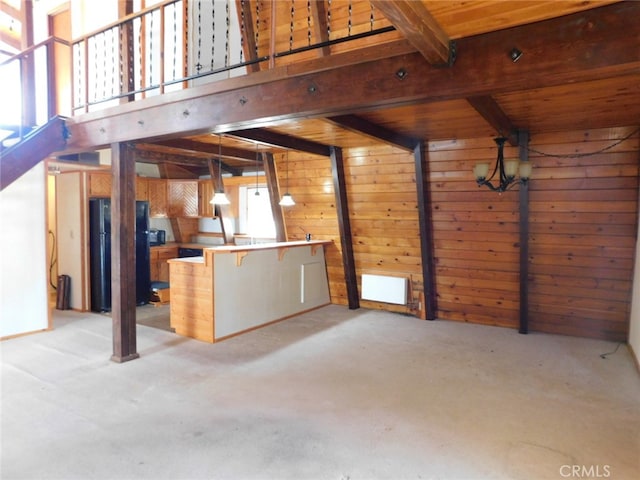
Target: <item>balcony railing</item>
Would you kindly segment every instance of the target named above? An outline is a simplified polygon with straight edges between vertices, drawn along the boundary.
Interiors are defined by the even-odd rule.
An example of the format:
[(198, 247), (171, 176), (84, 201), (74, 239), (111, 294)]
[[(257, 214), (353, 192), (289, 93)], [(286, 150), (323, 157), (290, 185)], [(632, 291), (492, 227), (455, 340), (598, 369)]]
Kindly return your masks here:
[(18, 141), (36, 126), (43, 125), (56, 115), (78, 114), (227, 78), (397, 38), (398, 34), (384, 17), (378, 14), (367, 0), (280, 0), (276, 1), (222, 0), (166, 0), (126, 17), (71, 42), (52, 37), (0, 63), (0, 73), (5, 101), (0, 118), (0, 143), (10, 135)]
[(32, 46), (0, 63), (0, 80), (3, 96), (3, 103), (0, 115), (0, 141), (3, 146), (20, 141), (36, 127), (44, 124), (59, 113), (57, 92), (60, 87), (55, 68), (55, 57), (69, 52), (70, 44), (64, 40), (54, 37), (50, 37), (44, 41)]
[(367, 42), (366, 38), (387, 34), (395, 29), (378, 13), (368, 1), (330, 0), (326, 2), (311, 0), (297, 0), (270, 2), (242, 0), (215, 0), (208, 1), (166, 0), (73, 41), (73, 113), (82, 113), (163, 93), (276, 66), (323, 54), (329, 54), (331, 48), (345, 50), (348, 42)]

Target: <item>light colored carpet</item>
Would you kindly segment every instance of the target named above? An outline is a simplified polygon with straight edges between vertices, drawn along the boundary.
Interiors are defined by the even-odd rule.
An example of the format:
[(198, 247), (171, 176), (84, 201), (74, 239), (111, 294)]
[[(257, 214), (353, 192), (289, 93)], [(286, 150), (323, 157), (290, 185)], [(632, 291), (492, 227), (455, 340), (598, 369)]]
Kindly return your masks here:
[(213, 345), (181, 337), (160, 328), (138, 325), (139, 359), (122, 364), (111, 363), (111, 320), (108, 316), (56, 311), (53, 331), (2, 342), (2, 412), (1, 479), (17, 479), (561, 479), (576, 466), (617, 479), (640, 478), (640, 377), (625, 346), (602, 359), (600, 354), (613, 351), (617, 343), (539, 334), (520, 335), (514, 330), (441, 321), (429, 322), (383, 312), (330, 306)]

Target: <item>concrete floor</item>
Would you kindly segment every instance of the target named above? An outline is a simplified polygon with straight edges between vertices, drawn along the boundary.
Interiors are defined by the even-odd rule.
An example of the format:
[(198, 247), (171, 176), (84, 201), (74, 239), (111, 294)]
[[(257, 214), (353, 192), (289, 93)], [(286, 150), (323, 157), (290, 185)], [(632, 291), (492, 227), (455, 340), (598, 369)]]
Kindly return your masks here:
[[(599, 355), (615, 350), (616, 343), (541, 334), (520, 335), (514, 330), (441, 321), (429, 322), (395, 314), (331, 306), (213, 345), (181, 337), (164, 330), (143, 325), (138, 326), (138, 360), (122, 364), (111, 363), (111, 322), (105, 315), (55, 312), (55, 330), (2, 342), (1, 479), (485, 479), (640, 478), (640, 377), (624, 344), (604, 358)], [(146, 311), (147, 323), (161, 325), (162, 310)]]

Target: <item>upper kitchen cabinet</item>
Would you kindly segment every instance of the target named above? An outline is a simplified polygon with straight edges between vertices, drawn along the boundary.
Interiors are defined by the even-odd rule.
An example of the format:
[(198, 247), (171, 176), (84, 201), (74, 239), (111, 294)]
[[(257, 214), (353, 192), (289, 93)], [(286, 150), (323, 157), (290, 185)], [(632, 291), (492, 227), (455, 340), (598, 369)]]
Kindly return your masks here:
[[(111, 196), (112, 184), (112, 177), (111, 172), (89, 172), (88, 177), (88, 187), (89, 197), (97, 197), (110, 198)], [(149, 200), (148, 195), (148, 187), (147, 178), (141, 177), (136, 177), (136, 200), (146, 201)]]
[(199, 218), (198, 203), (198, 180), (168, 180), (167, 185), (168, 207), (168, 216), (171, 218)]
[(148, 196), (150, 208), (150, 217), (155, 218), (168, 218), (167, 191), (167, 180), (158, 178), (148, 178), (147, 180)]
[(89, 197), (102, 197), (109, 198), (111, 197), (112, 181), (111, 172), (90, 172), (88, 175), (88, 187)]
[(213, 196), (213, 187), (212, 183), (210, 179), (205, 179), (198, 182), (198, 195), (199, 205), (198, 203), (199, 216), (205, 218), (215, 218), (215, 211), (214, 207), (210, 202)]

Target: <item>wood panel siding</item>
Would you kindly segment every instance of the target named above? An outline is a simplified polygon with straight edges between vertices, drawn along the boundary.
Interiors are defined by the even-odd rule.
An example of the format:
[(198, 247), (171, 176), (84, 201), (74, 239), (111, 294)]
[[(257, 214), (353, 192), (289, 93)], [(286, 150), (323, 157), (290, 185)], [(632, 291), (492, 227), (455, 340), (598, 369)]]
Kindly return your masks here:
[(303, 240), (308, 232), (314, 240), (330, 240), (334, 243), (325, 247), (325, 254), (331, 303), (343, 305), (348, 305), (339, 229), (338, 225), (330, 159), (326, 157), (299, 152), (291, 151), (287, 154), (274, 154), (280, 193), (289, 190), (296, 204), (290, 207), (282, 207), (286, 232), (288, 241)]
[[(408, 299), (410, 304), (416, 304), (423, 287), (418, 208), (414, 154), (394, 147), (372, 145), (367, 148), (353, 148), (344, 150), (344, 159), (353, 244), (357, 278), (360, 285), (362, 274), (375, 274), (408, 278), (411, 283), (412, 298)], [(387, 304), (363, 299), (360, 306), (408, 313), (412, 311), (413, 306)]]
[[(562, 156), (545, 156), (531, 150), (530, 159), (534, 166), (530, 191), (530, 328), (534, 331), (574, 335), (620, 341), (626, 341), (630, 308), (638, 209), (638, 173), (639, 147), (638, 134), (612, 148), (607, 148), (634, 131), (634, 127), (536, 135), (530, 146), (537, 151)], [(589, 155), (605, 148), (603, 152)]]
[[(495, 163), (496, 151), (495, 144), (490, 138), (429, 143), (430, 180), (432, 192), (432, 210), (436, 272), (435, 277), (439, 318), (517, 328), (519, 319), (519, 207), (517, 190), (498, 194), (484, 187), (480, 188), (475, 183), (472, 172), (475, 163), (482, 162)], [(517, 149), (506, 145), (504, 158), (517, 158)]]

